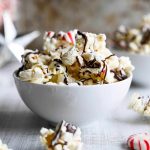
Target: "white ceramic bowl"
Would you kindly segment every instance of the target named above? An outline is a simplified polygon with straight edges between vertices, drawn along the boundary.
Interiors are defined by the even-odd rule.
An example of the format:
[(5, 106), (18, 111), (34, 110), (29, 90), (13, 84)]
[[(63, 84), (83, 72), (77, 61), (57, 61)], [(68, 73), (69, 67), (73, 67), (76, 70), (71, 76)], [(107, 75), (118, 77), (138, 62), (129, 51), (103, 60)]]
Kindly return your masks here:
[(138, 84), (142, 86), (150, 86), (150, 56), (146, 55), (134, 54), (128, 52), (116, 50), (115, 52), (113, 49), (113, 53), (114, 53), (119, 56), (125, 56), (130, 57), (132, 63), (135, 67), (135, 69), (133, 75), (133, 81)]
[(36, 84), (22, 81), (16, 76), (16, 72), (15, 71), (14, 76), (16, 86), (21, 97), (26, 105), (34, 112), (40, 116), (52, 122), (58, 122), (63, 119), (70, 122), (80, 125), (82, 125), (104, 118), (114, 110), (120, 103), (123, 99), (127, 93), (131, 84), (132, 76), (122, 81), (115, 83), (102, 85), (80, 86), (74, 86), (48, 85)]

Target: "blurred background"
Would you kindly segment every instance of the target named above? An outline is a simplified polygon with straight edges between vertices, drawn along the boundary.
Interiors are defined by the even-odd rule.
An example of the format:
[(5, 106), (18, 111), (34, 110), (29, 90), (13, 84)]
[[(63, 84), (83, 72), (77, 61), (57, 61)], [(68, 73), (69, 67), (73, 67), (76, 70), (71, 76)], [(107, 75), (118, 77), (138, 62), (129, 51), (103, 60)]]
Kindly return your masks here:
[[(149, 12), (150, 6), (150, 0), (91, 0), (36, 0), (17, 0), (18, 4), (16, 14), (14, 14), (15, 18), (15, 22), (19, 32), (24, 32), (32, 30), (38, 29), (42, 31), (49, 30), (67, 30), (75, 28), (79, 28), (79, 29), (84, 31), (99, 32), (105, 32), (114, 30), (120, 23), (127, 24), (134, 24), (145, 14)], [(11, 0), (11, 2), (13, 1), (15, 0)]]
[(57, 31), (62, 30), (66, 31), (72, 29), (77, 28), (83, 31), (87, 31), (91, 32), (100, 33), (98, 32), (106, 33), (114, 31), (118, 25), (123, 24), (133, 26), (140, 20), (143, 15), (149, 13), (150, 5), (150, 0), (0, 0), (0, 31), (3, 32), (3, 26), (2, 15), (5, 10), (9, 11), (16, 27), (18, 33), (20, 34), (30, 32), (34, 30), (38, 30), (42, 33), (40, 37), (33, 42), (27, 47), (34, 48), (41, 48), (42, 44), (42, 37), (45, 30), (52, 30)]

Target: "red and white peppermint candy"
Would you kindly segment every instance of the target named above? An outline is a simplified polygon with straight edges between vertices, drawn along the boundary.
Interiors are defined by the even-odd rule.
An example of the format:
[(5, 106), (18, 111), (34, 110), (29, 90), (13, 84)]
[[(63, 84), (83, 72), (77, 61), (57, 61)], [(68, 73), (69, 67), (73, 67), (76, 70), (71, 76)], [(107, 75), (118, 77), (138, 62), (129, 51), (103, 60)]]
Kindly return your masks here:
[(132, 135), (128, 138), (127, 143), (128, 145), (131, 150), (150, 150), (150, 134), (146, 133), (141, 133), (139, 134)]
[(73, 44), (74, 46), (76, 42), (75, 38), (75, 34), (76, 36), (75, 32), (71, 31), (70, 31), (64, 35), (64, 40), (66, 40), (68, 42)]
[(47, 31), (49, 32), (46, 32), (46, 36), (50, 38), (52, 38), (54, 36), (55, 32), (51, 31)]

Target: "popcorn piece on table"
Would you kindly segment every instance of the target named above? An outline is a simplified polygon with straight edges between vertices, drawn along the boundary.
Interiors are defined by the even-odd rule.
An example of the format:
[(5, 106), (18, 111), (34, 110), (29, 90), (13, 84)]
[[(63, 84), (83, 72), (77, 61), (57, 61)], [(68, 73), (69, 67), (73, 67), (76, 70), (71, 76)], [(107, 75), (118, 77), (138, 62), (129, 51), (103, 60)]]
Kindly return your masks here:
[(2, 143), (1, 138), (0, 140), (0, 150), (11, 150), (13, 149), (9, 149), (7, 145)]
[(61, 123), (57, 125), (56, 130), (54, 131), (51, 129), (42, 128), (40, 132), (41, 134), (41, 136), (40, 137), (42, 142), (45, 146), (47, 150), (81, 150), (83, 145), (81, 141), (81, 132), (80, 128), (73, 125), (64, 121), (61, 122)]
[(150, 116), (150, 98), (148, 95), (147, 97), (141, 96), (138, 94), (136, 93), (132, 95), (131, 102), (129, 105), (129, 108), (134, 110), (135, 111), (144, 115), (145, 116)]
[(150, 134), (146, 133), (141, 133), (139, 134), (132, 135), (128, 138), (127, 142), (128, 146), (131, 150), (150, 150)]

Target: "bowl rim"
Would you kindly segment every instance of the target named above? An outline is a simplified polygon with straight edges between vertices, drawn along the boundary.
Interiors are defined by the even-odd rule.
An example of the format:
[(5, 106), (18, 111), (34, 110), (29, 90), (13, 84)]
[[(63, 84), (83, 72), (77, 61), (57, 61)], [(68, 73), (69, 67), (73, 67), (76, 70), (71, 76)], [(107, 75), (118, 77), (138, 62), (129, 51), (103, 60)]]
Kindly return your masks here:
[(111, 51), (113, 51), (116, 55), (117, 53), (124, 54), (125, 54), (129, 56), (129, 57), (132, 56), (140, 57), (149, 58), (150, 56), (150, 54), (142, 54), (134, 53), (123, 50), (122, 50), (118, 48), (114, 49), (111, 49)]
[(112, 85), (110, 86), (120, 84), (127, 81), (132, 81), (133, 75), (133, 73), (127, 78), (121, 81), (116, 82), (107, 84), (103, 84), (89, 85), (83, 85), (79, 86), (73, 85), (60, 85), (58, 84), (54, 85), (50, 85), (37, 83), (33, 83), (25, 81), (22, 81), (17, 75), (18, 69), (13, 72), (13, 77), (14, 79), (19, 81), (20, 82), (27, 84), (39, 86), (40, 86), (44, 87), (42, 86), (49, 87), (58, 87), (65, 88), (69, 87), (74, 88), (79, 87), (77, 88), (82, 88), (97, 87), (106, 87)]

